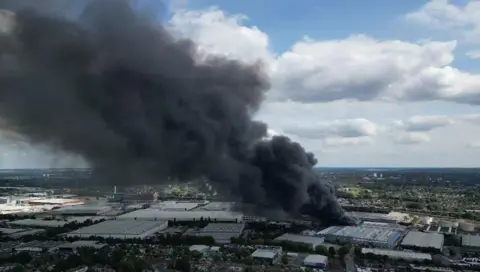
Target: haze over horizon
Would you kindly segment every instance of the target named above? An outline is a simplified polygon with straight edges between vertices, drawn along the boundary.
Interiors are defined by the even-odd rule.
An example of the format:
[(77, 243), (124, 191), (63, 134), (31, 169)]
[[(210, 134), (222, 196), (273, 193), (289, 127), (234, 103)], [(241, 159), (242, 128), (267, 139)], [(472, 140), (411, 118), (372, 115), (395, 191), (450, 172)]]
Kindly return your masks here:
[[(477, 160), (480, 154), (480, 114), (477, 108), (480, 100), (480, 38), (480, 20), (474, 16), (480, 11), (480, 2), (435, 0), (427, 1), (405, 1), (387, 4), (376, 1), (340, 1), (321, 3), (310, 0), (300, 0), (293, 6), (287, 0), (266, 0), (258, 4), (235, 2), (226, 3), (210, 0), (172, 1), (166, 24), (180, 37), (190, 37), (206, 50), (250, 62), (260, 59), (269, 65), (273, 86), (257, 118), (269, 124), (272, 133), (284, 134), (299, 142), (316, 155), (320, 167), (479, 167)], [(47, 147), (31, 146), (6, 133), (2, 133), (0, 169), (25, 168), (75, 167), (82, 168), (89, 165), (78, 156), (52, 150)]]

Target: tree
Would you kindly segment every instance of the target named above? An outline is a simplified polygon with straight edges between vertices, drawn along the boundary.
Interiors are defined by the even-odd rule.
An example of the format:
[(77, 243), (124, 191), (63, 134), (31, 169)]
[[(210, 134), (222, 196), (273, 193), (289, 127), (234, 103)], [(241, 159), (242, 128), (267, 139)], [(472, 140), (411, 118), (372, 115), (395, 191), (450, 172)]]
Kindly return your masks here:
[(361, 247), (355, 246), (354, 250), (355, 254), (355, 255), (359, 257), (362, 256), (362, 251)]
[(326, 247), (323, 245), (318, 245), (317, 247), (316, 245), (315, 252), (317, 254), (324, 255), (328, 255), (328, 251)]
[(285, 255), (283, 255), (281, 260), (284, 265), (287, 265), (288, 263), (288, 257)]
[(247, 256), (249, 257), (245, 257), (243, 260), (243, 263), (246, 265), (251, 265), (253, 264), (253, 260), (251, 256)]
[(347, 246), (343, 246), (339, 248), (338, 251), (339, 256), (342, 258), (350, 252), (350, 248)]
[(175, 263), (175, 268), (176, 270), (180, 270), (182, 272), (190, 272), (191, 270), (190, 264), (188, 258), (184, 257), (180, 259), (177, 259)]
[(22, 265), (18, 264), (16, 265), (11, 269), (8, 271), (13, 272), (25, 272), (27, 271)]
[(336, 252), (335, 248), (334, 247), (330, 247), (328, 251), (330, 256), (333, 256), (331, 257), (335, 256)]

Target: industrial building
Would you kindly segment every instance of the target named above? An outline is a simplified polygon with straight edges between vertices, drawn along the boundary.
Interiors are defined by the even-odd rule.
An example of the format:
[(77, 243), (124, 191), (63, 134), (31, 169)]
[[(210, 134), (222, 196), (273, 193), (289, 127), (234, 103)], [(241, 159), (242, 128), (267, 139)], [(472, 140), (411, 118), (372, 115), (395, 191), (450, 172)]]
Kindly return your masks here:
[(319, 232), (318, 235), (325, 237), (325, 240), (332, 243), (337, 243), (341, 242), (346, 243), (360, 245), (366, 245), (381, 248), (393, 248), (399, 241), (403, 232), (397, 229), (388, 227), (382, 227), (382, 225), (375, 226), (362, 225), (358, 226), (333, 226)]
[(193, 209), (199, 206), (200, 203), (192, 202), (172, 201), (165, 201), (154, 204), (149, 208), (156, 209), (157, 209), (165, 211), (188, 211)]
[(98, 216), (90, 217), (86, 217), (78, 216), (76, 217), (70, 217), (66, 218), (49, 220), (43, 219), (27, 219), (8, 222), (6, 223), (10, 226), (21, 227), (33, 228), (31, 227), (46, 228), (57, 228), (65, 226), (67, 224), (74, 222), (80, 223), (84, 223), (85, 221), (90, 220), (94, 222), (96, 221), (108, 219), (105, 217)]
[(462, 236), (462, 248), (461, 248), (463, 252), (475, 253), (479, 253), (480, 251), (480, 235), (464, 235), (466, 236)]
[(138, 219), (147, 220), (160, 220), (183, 221), (192, 221), (205, 220), (227, 222), (241, 222), (243, 214), (238, 212), (228, 211), (205, 211), (201, 210), (185, 211), (167, 211), (151, 208), (148, 209), (138, 210), (125, 214), (121, 215), (116, 218), (119, 220), (140, 220)]
[(15, 247), (14, 248), (13, 250), (18, 252), (19, 251), (38, 252), (42, 252), (50, 250), (56, 249), (61, 245), (65, 243), (66, 242), (58, 241), (30, 241), (32, 242), (23, 243)]
[(206, 205), (202, 207), (201, 207), (198, 209), (209, 211), (229, 211), (234, 207), (235, 203), (231, 202), (211, 202)]
[(286, 241), (290, 242), (307, 244), (313, 250), (319, 245), (323, 244), (324, 242), (324, 238), (322, 237), (309, 236), (293, 234), (284, 234), (280, 236), (274, 239), (274, 240), (279, 242)]
[(73, 237), (88, 238), (92, 236), (107, 238), (130, 239), (136, 238), (143, 239), (165, 229), (169, 226), (167, 221), (161, 221), (123, 220), (110, 220), (73, 231), (67, 234), (67, 237)]
[(380, 222), (389, 223), (397, 223), (398, 221), (395, 217), (390, 215), (391, 214), (374, 213), (358, 212), (348, 212), (347, 214), (350, 216), (355, 218), (361, 221)]
[(306, 267), (317, 269), (323, 269), (327, 268), (328, 264), (328, 257), (323, 255), (309, 255), (304, 259), (303, 264)]
[(59, 228), (64, 226), (69, 223), (67, 220), (52, 220), (32, 219), (26, 219), (22, 220), (19, 220), (6, 223), (11, 226), (26, 227), (30, 227), (49, 228)]
[(62, 245), (58, 246), (57, 250), (71, 252), (76, 252), (79, 248), (83, 248), (87, 247), (89, 248), (93, 248), (97, 250), (100, 250), (109, 246), (107, 244), (99, 243), (96, 241), (91, 241), (82, 240), (78, 241), (75, 241), (71, 243), (66, 243)]
[(426, 249), (431, 248), (440, 251), (443, 249), (444, 239), (444, 235), (439, 233), (428, 233), (416, 231), (410, 231), (405, 237), (401, 243), (402, 248), (415, 249)]
[(192, 252), (194, 252), (195, 251), (200, 253), (203, 254), (207, 253), (210, 249), (210, 247), (205, 245), (193, 245), (189, 247), (189, 251)]
[(434, 232), (444, 234), (456, 234), (457, 232), (457, 228), (454, 227), (444, 226), (429, 225), (425, 230), (427, 232)]
[(198, 233), (198, 236), (209, 236), (213, 237), (216, 243), (221, 244), (227, 244), (231, 242), (231, 238), (236, 238), (240, 237), (246, 225), (242, 223), (210, 223)]
[(267, 263), (272, 265), (277, 263), (280, 258), (281, 254), (282, 253), (274, 249), (257, 249), (257, 250), (253, 252), (251, 256), (252, 258), (254, 263), (259, 264), (263, 264)]
[(88, 216), (101, 215), (106, 213), (112, 210), (111, 206), (86, 205), (85, 205), (76, 205), (78, 206), (74, 206), (62, 207), (58, 209), (51, 210), (51, 214), (60, 215), (84, 215)]
[(24, 236), (31, 235), (39, 234), (45, 232), (45, 230), (43, 229), (26, 229), (8, 228), (0, 228), (0, 235), (5, 236), (16, 239), (20, 238)]
[(433, 259), (432, 258), (431, 254), (424, 253), (420, 253), (408, 251), (391, 250), (387, 249), (369, 248), (362, 248), (362, 253), (365, 254), (371, 253), (372, 254), (380, 256), (387, 256), (391, 259), (401, 259), (409, 261), (430, 261)]

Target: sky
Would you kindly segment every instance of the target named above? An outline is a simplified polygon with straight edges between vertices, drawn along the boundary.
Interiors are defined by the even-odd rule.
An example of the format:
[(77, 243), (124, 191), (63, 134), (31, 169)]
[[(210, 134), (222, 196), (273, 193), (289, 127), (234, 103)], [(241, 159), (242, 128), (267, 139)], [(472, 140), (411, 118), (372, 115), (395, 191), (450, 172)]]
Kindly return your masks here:
[[(200, 49), (213, 54), (221, 54), (250, 63), (262, 61), (273, 83), (266, 100), (255, 118), (268, 123), (271, 133), (285, 135), (299, 142), (316, 155), (320, 167), (480, 167), (480, 141), (480, 1), (414, 0), (393, 1), (363, 0), (262, 0), (258, 1), (248, 0), (170, 0), (164, 23), (177, 37), (193, 39)], [(85, 166), (85, 162), (77, 156), (52, 151), (48, 148), (15, 143), (6, 134), (0, 159), (0, 168), (57, 167)]]

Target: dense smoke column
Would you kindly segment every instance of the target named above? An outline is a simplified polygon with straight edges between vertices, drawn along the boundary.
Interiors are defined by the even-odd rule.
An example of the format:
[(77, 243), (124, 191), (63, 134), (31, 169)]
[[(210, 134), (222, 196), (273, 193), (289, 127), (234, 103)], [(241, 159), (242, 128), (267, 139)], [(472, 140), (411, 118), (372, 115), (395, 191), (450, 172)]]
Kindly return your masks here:
[[(269, 81), (260, 64), (249, 65), (219, 56), (210, 56), (198, 62), (196, 45), (190, 40), (177, 40), (163, 27), (136, 12), (127, 1), (119, 0), (84, 1), (85, 7), (80, 17), (74, 20), (58, 10), (66, 10), (53, 0), (44, 2), (41, 10), (27, 4), (32, 1), (15, 0), (16, 24), (10, 34), (2, 36), (0, 70), (0, 117), (7, 121), (8, 128), (24, 135), (32, 142), (46, 144), (56, 148), (82, 155), (92, 164), (99, 182), (119, 184), (158, 182), (169, 176), (186, 179), (204, 176), (215, 182), (216, 188), (233, 199), (255, 204), (258, 211), (267, 208), (279, 208), (296, 215), (306, 206), (312, 215), (330, 223), (349, 224), (328, 183), (320, 180), (313, 170), (316, 160), (298, 144), (285, 137), (276, 137), (265, 141), (267, 126), (252, 119), (269, 87)], [(7, 0), (0, 0), (0, 7), (8, 6)]]

